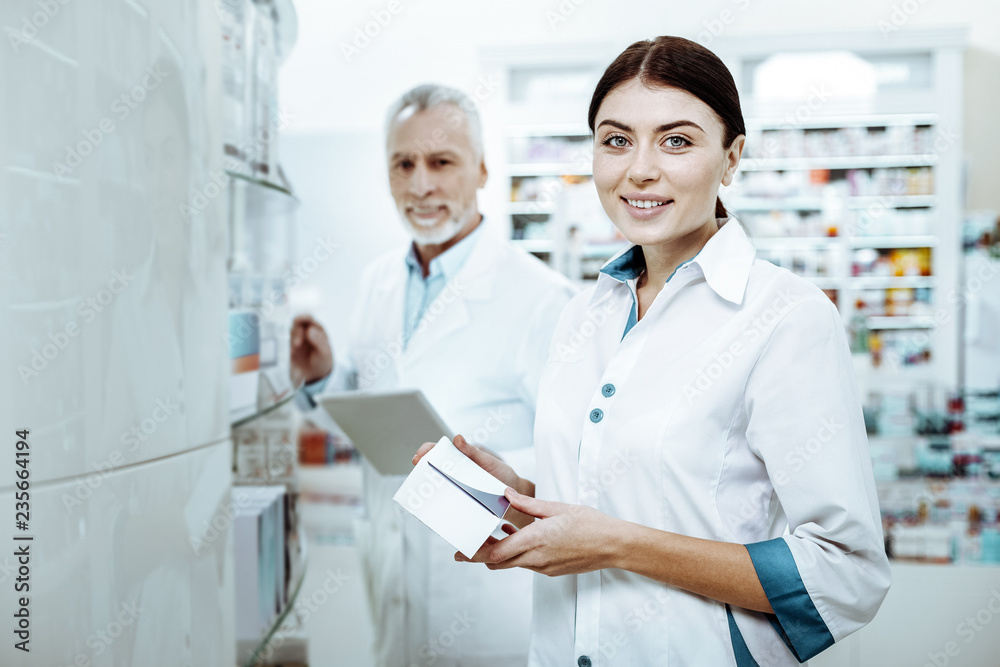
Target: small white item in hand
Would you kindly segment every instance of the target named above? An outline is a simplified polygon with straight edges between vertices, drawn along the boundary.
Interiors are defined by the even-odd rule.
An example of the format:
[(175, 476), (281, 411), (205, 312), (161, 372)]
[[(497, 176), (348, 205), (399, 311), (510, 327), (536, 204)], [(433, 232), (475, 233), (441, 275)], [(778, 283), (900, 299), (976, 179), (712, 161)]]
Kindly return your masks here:
[(506, 485), (488, 473), (457, 449), (448, 437), (443, 437), (415, 466), (394, 496), (396, 502), (467, 557), (471, 558), (500, 524), (509, 504), (504, 495)]

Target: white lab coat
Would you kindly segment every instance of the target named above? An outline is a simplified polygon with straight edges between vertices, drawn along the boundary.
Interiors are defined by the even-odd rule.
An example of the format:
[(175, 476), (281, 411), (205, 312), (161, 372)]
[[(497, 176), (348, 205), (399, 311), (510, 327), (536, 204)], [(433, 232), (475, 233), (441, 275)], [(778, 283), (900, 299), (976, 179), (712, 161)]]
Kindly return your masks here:
[[(405, 349), (401, 347), (407, 270), (404, 251), (394, 252), (374, 262), (362, 274), (351, 334), (351, 356), (359, 389), (420, 388), (453, 431), (503, 456), (523, 477), (534, 478), (533, 425), (537, 387), (554, 328), (562, 309), (576, 291), (569, 281), (523, 251), (485, 229), (459, 272), (429, 307)], [(492, 572), (481, 565), (454, 562), (455, 549), (408, 514), (391, 499), (404, 477), (382, 477), (364, 462), (363, 515), (356, 523), (356, 538), (375, 626), (376, 664), (387, 667), (418, 665), (449, 666), (526, 665), (531, 616), (531, 573), (523, 570)]]
[(536, 577), (531, 665), (718, 667), (794, 666), (871, 621), (887, 590), (890, 578), (861, 407), (842, 321), (830, 300), (810, 282), (754, 257), (754, 250), (737, 221), (731, 220), (719, 229), (694, 259), (678, 267), (643, 316), (623, 338), (634, 304), (635, 281), (626, 256), (608, 263), (596, 286), (578, 295), (564, 311), (540, 387), (535, 435), (538, 461), (537, 498), (591, 506), (604, 513), (653, 528), (704, 539), (745, 544), (777, 617), (723, 604), (624, 570), (610, 569), (558, 577)]

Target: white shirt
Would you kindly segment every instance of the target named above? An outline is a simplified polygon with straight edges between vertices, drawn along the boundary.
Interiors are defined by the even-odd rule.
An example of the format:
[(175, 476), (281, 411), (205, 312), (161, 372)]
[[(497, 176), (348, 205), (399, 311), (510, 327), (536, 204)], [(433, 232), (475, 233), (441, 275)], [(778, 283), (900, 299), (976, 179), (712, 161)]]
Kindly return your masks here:
[(737, 220), (719, 220), (720, 228), (695, 257), (678, 267), (639, 322), (635, 322), (635, 279), (644, 265), (640, 246), (631, 247), (607, 263), (596, 284), (573, 299), (561, 317), (540, 386), (535, 432), (538, 465), (537, 498), (590, 506), (606, 514), (661, 530), (700, 538), (745, 544), (777, 617), (726, 605), (626, 571), (610, 569), (563, 577), (535, 576), (531, 664), (612, 666), (796, 665), (871, 621), (888, 588), (890, 576), (859, 397), (843, 325), (835, 306), (811, 283), (756, 257), (754, 249)]

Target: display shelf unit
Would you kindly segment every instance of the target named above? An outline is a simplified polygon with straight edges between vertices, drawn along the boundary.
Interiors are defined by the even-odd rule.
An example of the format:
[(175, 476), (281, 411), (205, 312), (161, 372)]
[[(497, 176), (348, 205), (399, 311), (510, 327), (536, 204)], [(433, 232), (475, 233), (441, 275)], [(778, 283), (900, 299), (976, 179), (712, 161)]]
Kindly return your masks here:
[(242, 640), (237, 642), (237, 656), (247, 656), (240, 664), (244, 667), (255, 667), (260, 664), (261, 660), (268, 648), (269, 643), (273, 640), (293, 611), (304, 581), (308, 564), (308, 552), (306, 534), (301, 523), (297, 530), (301, 552), (296, 579), (290, 590), (289, 599), (268, 629), (259, 640), (253, 641)]
[[(505, 92), (485, 100), (481, 110), (486, 125), (503, 129), (486, 137), (486, 154), (491, 161), (491, 177), (483, 196), (484, 210), (501, 212), (504, 231), (515, 243), (575, 279), (593, 277), (597, 267), (623, 246), (594, 197), (590, 214), (580, 215), (580, 208), (565, 205), (567, 193), (589, 183), (592, 170), (592, 145), (585, 114), (594, 85), (619, 49), (607, 44), (581, 44), (577, 45), (500, 47), (482, 50), (480, 61), (485, 74), (500, 83), (498, 89)], [(577, 236), (574, 242), (570, 235), (575, 226)]]
[[(287, 304), (296, 244), (296, 216), (301, 203), (281, 170), (277, 151), (280, 131), (277, 84), (279, 69), (295, 46), (299, 26), (293, 0), (232, 0), (228, 6), (235, 11), (223, 39), (241, 38), (247, 46), (244, 63), (231, 42), (226, 45), (227, 118), (233, 136), (240, 138), (240, 150), (226, 164), (229, 242), (227, 262), (230, 318), (244, 329), (230, 328), (231, 356), (241, 355), (232, 363), (232, 385), (246, 389), (230, 407), (229, 418), (233, 451), (233, 475), (240, 485), (283, 485), (289, 497), (297, 494), (296, 456), (297, 422), (284, 413), (300, 388), (289, 381), (289, 334), (292, 318)], [(269, 646), (293, 611), (304, 580), (308, 562), (307, 541), (302, 525), (288, 527), (298, 536), (298, 550), (286, 546), (286, 557), (293, 559), (285, 604), (259, 638), (236, 641), (238, 665), (263, 665), (273, 657)], [(248, 371), (256, 374), (256, 401), (250, 397), (249, 384), (240, 381)], [(242, 335), (259, 344), (236, 352), (232, 341)], [(259, 480), (252, 474), (254, 461), (265, 461), (266, 472)], [(291, 453), (279, 467), (272, 469), (272, 453)], [(286, 520), (296, 522), (294, 504), (289, 498), (291, 510)], [(246, 554), (234, 553), (237, 560)]]
[[(863, 351), (876, 348), (867, 370), (867, 386), (875, 391), (918, 377), (942, 386), (955, 386), (959, 319), (952, 299), (956, 287), (962, 202), (961, 185), (962, 69), (963, 29), (912, 30), (901, 40), (881, 40), (869, 31), (788, 35), (727, 36), (717, 51), (730, 68), (739, 87), (748, 134), (747, 147), (735, 184), (722, 194), (723, 201), (750, 229), (759, 255), (803, 274), (817, 262), (828, 274), (813, 280), (833, 298)], [(786, 57), (813, 58), (811, 82), (800, 82), (780, 68)], [(917, 369), (896, 363), (886, 368), (872, 367), (891, 343), (898, 358), (921, 360)], [(841, 63), (827, 80), (818, 75), (824, 58)], [(872, 301), (881, 291), (885, 312), (872, 312)], [(774, 91), (798, 87), (802, 95), (783, 98)], [(866, 262), (874, 260), (882, 269), (865, 275)], [(930, 266), (913, 266), (916, 257)], [(817, 86), (828, 94), (816, 97)]]

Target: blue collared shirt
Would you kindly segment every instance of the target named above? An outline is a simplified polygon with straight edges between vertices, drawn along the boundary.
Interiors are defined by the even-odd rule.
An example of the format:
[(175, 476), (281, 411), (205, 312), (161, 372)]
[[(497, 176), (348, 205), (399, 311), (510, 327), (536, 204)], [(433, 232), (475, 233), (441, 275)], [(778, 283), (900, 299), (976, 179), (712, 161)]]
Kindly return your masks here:
[(416, 244), (412, 242), (406, 258), (408, 270), (404, 308), (403, 345), (406, 346), (427, 310), (449, 281), (454, 279), (470, 255), (481, 233), (482, 220), (473, 231), (438, 256), (431, 260), (427, 277), (423, 276), (422, 268), (417, 252)]

